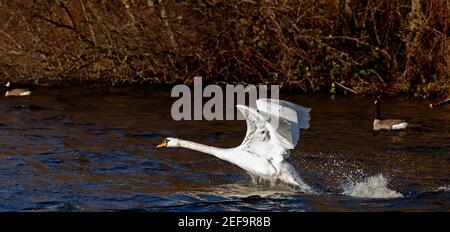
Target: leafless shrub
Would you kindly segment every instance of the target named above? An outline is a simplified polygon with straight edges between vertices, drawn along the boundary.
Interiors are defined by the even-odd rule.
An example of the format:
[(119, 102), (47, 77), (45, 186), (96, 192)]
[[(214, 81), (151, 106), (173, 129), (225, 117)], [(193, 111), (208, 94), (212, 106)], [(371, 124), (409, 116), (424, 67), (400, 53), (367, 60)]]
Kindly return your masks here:
[(446, 95), (449, 91), (450, 80), (449, 32), (448, 28), (450, 4), (445, 0), (414, 1), (406, 0), (395, 1), (379, 0), (358, 1), (354, 0), (217, 1), (132, 0), (94, 1), (84, 0), (66, 1), (24, 0), (19, 2), (0, 1), (0, 73), (2, 79), (39, 84), (72, 84), (76, 83), (110, 85), (160, 84), (191, 83), (194, 76), (201, 75), (209, 82), (220, 83), (252, 83), (279, 84), (292, 90), (367, 93), (385, 92), (390, 93), (409, 93), (424, 97), (434, 94)]

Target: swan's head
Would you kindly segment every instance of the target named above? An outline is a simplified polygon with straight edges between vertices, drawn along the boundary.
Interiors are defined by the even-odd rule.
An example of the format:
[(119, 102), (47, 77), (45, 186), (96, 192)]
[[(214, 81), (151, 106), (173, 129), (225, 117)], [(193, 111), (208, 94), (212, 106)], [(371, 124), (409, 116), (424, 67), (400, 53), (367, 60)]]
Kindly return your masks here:
[(162, 143), (158, 145), (157, 144), (157, 148), (166, 147), (179, 147), (178, 139), (174, 138), (169, 138), (171, 137), (164, 139)]
[(5, 85), (5, 87), (10, 87), (11, 84), (9, 80)]

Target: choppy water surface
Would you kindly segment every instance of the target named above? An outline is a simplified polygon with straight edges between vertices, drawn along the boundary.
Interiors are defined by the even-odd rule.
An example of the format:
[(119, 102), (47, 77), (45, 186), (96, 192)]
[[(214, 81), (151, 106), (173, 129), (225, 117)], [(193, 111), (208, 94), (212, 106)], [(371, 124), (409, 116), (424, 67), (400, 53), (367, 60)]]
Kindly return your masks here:
[(372, 132), (371, 128), (374, 112), (373, 99), (366, 97), (339, 98), (334, 101), (325, 96), (312, 96), (289, 95), (281, 98), (313, 108), (311, 129), (302, 132), (300, 144), (292, 153), (293, 164), (297, 167), (303, 179), (321, 193), (317, 194), (304, 194), (285, 187), (255, 184), (243, 170), (209, 155), (182, 149), (155, 149), (156, 145), (165, 137), (177, 137), (222, 147), (231, 147), (239, 145), (246, 131), (245, 121), (173, 121), (170, 114), (171, 104), (176, 100), (167, 93), (151, 90), (114, 89), (110, 90), (76, 89), (40, 89), (33, 92), (32, 97), (16, 98), (0, 98), (0, 211), (106, 211), (129, 210), (156, 211), (384, 211), (396, 210), (417, 211), (450, 211), (450, 111), (449, 107), (431, 110), (426, 107), (427, 103), (401, 98), (384, 99), (383, 113), (391, 118), (404, 118), (410, 122), (409, 130), (399, 132)]

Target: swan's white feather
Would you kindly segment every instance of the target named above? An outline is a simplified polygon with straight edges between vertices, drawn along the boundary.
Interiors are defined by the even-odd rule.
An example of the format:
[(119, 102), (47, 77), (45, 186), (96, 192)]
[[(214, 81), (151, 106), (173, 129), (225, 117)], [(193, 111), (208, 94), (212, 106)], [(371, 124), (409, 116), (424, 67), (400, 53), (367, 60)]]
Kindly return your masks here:
[(310, 109), (286, 101), (269, 99), (259, 99), (257, 102), (257, 110), (243, 105), (236, 106), (241, 112), (246, 120), (247, 124), (247, 132), (241, 147), (252, 153), (257, 154), (275, 163), (279, 163), (288, 158), (290, 153), (289, 150), (294, 148), (298, 142), (299, 138), (299, 132), (300, 128), (306, 129), (309, 128), (310, 115), (309, 114)]
[(277, 128), (278, 133), (284, 138), (288, 140), (290, 144), (291, 149), (297, 145), (299, 139), (300, 133), (300, 129), (308, 129), (310, 126), (310, 108), (305, 107), (289, 102), (281, 100), (273, 99), (258, 99), (256, 102), (258, 110), (271, 114), (273, 119), (279, 118), (279, 125)]

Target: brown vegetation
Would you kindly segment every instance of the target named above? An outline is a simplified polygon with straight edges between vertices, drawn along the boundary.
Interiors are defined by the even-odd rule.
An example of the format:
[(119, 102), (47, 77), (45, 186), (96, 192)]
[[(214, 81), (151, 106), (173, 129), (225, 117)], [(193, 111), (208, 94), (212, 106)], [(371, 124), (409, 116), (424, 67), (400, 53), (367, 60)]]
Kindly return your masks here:
[(204, 0), (192, 1), (146, 0), (96, 1), (82, 0), (64, 1), (25, 0), (21, 1), (0, 1), (0, 78), (4, 83), (8, 80), (41, 85), (70, 83), (118, 85), (191, 83), (194, 76), (202, 75), (207, 82), (226, 83), (280, 84), (286, 88), (308, 92), (325, 91), (335, 92), (413, 94), (418, 97), (427, 97), (431, 95), (448, 95), (450, 91), (450, 32), (449, 28), (450, 4), (447, 0), (401, 0), (397, 1), (383, 0), (358, 1), (354, 0), (254, 1), (233, 1)]

